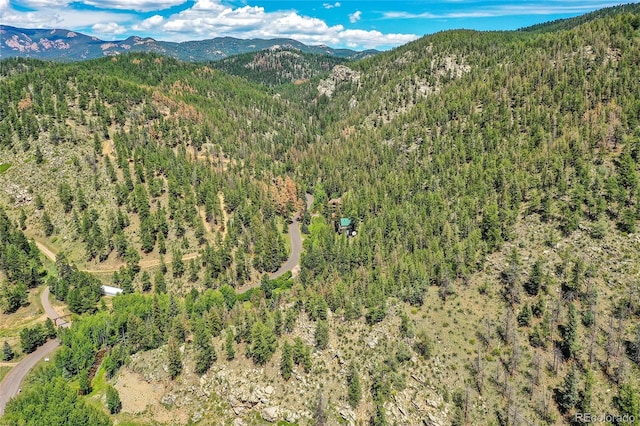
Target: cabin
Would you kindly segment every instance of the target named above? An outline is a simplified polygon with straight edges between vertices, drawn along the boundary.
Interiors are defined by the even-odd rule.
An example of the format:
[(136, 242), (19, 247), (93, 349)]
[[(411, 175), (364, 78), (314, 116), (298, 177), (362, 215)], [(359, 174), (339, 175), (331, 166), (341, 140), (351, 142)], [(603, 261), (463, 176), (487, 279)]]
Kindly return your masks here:
[(103, 285), (102, 288), (103, 293), (107, 296), (115, 296), (123, 292), (123, 290), (122, 289), (110, 286)]
[(336, 223), (336, 230), (339, 234), (346, 233), (347, 237), (352, 237), (357, 234), (354, 221), (350, 218), (340, 218)]

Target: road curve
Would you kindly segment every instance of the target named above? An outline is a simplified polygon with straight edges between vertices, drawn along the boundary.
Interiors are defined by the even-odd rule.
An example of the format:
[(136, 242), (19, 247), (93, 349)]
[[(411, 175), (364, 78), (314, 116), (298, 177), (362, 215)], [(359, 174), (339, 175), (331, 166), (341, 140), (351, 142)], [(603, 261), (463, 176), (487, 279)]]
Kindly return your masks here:
[(54, 351), (60, 344), (55, 338), (47, 342), (36, 350), (28, 355), (9, 372), (0, 384), (0, 417), (4, 414), (5, 408), (10, 399), (17, 394), (24, 378), (27, 374), (40, 360)]
[(289, 257), (276, 272), (271, 273), (269, 277), (275, 279), (283, 275), (288, 271), (292, 270), (299, 265), (302, 249), (302, 242), (299, 223), (297, 215), (292, 223), (288, 225), (288, 231), (291, 243), (291, 252)]
[[(270, 279), (275, 279), (283, 275), (288, 271), (293, 271), (295, 276), (295, 270), (299, 265), (301, 254), (303, 248), (302, 243), (302, 239), (300, 229), (300, 213), (297, 213), (294, 217), (294, 219), (292, 223), (288, 225), (288, 232), (291, 244), (291, 252), (289, 257), (276, 272), (269, 274)], [(315, 198), (310, 194), (306, 194), (306, 198), (307, 210), (309, 210)]]
[[(0, 384), (0, 417), (4, 414), (5, 408), (10, 399), (18, 393), (21, 386), (22, 382), (30, 370), (42, 359), (53, 352), (60, 344), (57, 339), (51, 339), (35, 351), (29, 354), (17, 364), (14, 367), (4, 378)], [(47, 285), (41, 293), (41, 299), (42, 305), (48, 317), (54, 320), (60, 316), (50, 303), (49, 298), (49, 288)], [(60, 324), (61, 327), (70, 327), (71, 323), (65, 321)]]

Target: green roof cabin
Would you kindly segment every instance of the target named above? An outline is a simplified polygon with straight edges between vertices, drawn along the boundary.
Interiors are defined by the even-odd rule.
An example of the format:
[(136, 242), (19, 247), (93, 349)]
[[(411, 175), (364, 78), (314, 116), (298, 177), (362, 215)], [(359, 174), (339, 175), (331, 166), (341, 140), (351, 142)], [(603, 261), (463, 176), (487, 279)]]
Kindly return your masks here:
[(355, 225), (351, 218), (340, 218), (339, 221), (336, 221), (336, 231), (340, 234), (344, 232), (348, 235), (347, 236), (351, 237), (356, 235)]

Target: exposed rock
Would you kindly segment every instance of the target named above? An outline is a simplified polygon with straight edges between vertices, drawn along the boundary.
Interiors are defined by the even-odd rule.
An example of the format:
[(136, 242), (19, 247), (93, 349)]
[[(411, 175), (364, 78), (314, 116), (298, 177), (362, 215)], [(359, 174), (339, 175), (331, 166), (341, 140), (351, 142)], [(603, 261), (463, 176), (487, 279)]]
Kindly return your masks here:
[(350, 408), (346, 406), (339, 409), (339, 413), (342, 418), (346, 421), (348, 425), (352, 426), (355, 425), (356, 416), (355, 415), (354, 411)]
[(261, 415), (264, 420), (272, 423), (278, 421), (279, 409), (277, 406), (271, 406), (262, 410)]
[(168, 393), (162, 397), (160, 402), (163, 404), (168, 405), (174, 405), (176, 401), (176, 396), (172, 393)]
[(343, 65), (336, 65), (332, 70), (330, 75), (325, 80), (321, 80), (317, 88), (319, 95), (325, 95), (330, 98), (333, 94), (338, 84), (344, 82), (360, 83), (361, 73)]
[(199, 410), (192, 414), (191, 421), (193, 423), (197, 423), (203, 416), (203, 412)]
[(233, 426), (245, 426), (247, 425), (245, 421), (243, 419), (239, 418), (235, 418), (233, 422)]

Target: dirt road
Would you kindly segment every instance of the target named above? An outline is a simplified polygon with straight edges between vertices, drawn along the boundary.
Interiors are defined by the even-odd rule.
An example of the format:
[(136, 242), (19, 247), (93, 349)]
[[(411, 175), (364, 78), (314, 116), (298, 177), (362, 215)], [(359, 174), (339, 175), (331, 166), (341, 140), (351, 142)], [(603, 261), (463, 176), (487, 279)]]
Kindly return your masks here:
[[(42, 359), (51, 354), (60, 344), (57, 339), (52, 339), (27, 356), (21, 361), (15, 365), (13, 369), (6, 375), (0, 384), (0, 417), (3, 416), (6, 405), (11, 398), (18, 394), (23, 380), (31, 369)], [(49, 287), (45, 287), (41, 295), (42, 306), (49, 317), (53, 320), (59, 317), (58, 313), (49, 302)], [(70, 327), (71, 323), (66, 321), (60, 324), (61, 327)]]
[[(123, 262), (114, 267), (102, 269), (81, 269), (82, 271), (97, 274), (118, 272), (122, 266), (127, 265)], [(35, 243), (38, 248), (46, 257), (55, 262), (57, 256), (52, 251), (43, 244), (41, 242), (35, 241)], [(141, 269), (146, 269), (158, 266), (161, 264), (159, 257), (158, 259), (150, 259), (142, 260), (138, 263)], [(185, 262), (200, 256), (200, 253), (197, 252), (186, 254), (181, 258)]]

